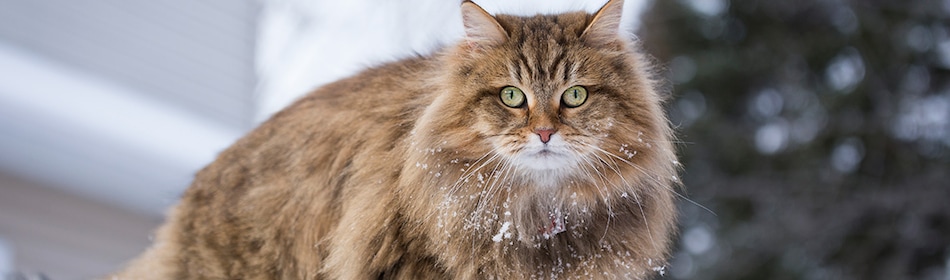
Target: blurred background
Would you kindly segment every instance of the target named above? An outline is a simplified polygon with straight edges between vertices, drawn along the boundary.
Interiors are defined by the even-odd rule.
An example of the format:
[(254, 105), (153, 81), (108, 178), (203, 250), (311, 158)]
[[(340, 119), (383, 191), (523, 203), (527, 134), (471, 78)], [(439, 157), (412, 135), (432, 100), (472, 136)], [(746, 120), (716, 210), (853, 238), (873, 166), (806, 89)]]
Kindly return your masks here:
[(673, 123), (679, 126), (686, 191), (694, 203), (682, 203), (681, 242), (670, 268), (672, 278), (715, 279), (950, 279), (950, 68), (950, 1), (824, 1), (820, 0), (760, 1), (697, 0), (693, 1), (654, 1), (639, 31), (649, 51), (666, 65), (674, 99), (668, 105)]
[[(950, 279), (950, 1), (816, 0), (776, 1), (681, 0), (627, 1), (623, 26), (642, 40), (645, 50), (654, 56), (672, 99), (666, 104), (680, 139), (685, 199), (681, 200), (681, 230), (672, 262), (663, 272), (666, 279)], [(238, 137), (309, 89), (375, 64), (417, 53), (428, 53), (461, 37), (458, 2), (429, 0), (395, 1), (219, 0), (120, 1), (0, 0), (0, 278), (88, 279), (115, 269), (149, 245), (151, 232), (197, 171)], [(477, 0), (489, 12), (527, 15), (578, 10), (594, 11), (606, 1), (521, 1)]]

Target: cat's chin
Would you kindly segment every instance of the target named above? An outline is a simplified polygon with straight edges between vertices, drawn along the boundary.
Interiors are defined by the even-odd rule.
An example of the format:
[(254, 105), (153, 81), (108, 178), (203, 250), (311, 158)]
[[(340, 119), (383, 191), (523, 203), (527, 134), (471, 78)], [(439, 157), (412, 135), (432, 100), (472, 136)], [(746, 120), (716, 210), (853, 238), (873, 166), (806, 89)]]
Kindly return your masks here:
[(566, 164), (554, 165), (556, 164), (551, 164), (551, 160), (540, 160), (548, 162), (544, 164), (538, 163), (522, 165), (527, 180), (533, 182), (535, 186), (545, 189), (552, 188), (558, 188), (564, 180), (572, 175), (571, 168)]
[(549, 149), (541, 149), (543, 150), (523, 153), (516, 160), (518, 166), (532, 171), (551, 172), (557, 172), (560, 170), (567, 170), (574, 166), (574, 161), (570, 155)]

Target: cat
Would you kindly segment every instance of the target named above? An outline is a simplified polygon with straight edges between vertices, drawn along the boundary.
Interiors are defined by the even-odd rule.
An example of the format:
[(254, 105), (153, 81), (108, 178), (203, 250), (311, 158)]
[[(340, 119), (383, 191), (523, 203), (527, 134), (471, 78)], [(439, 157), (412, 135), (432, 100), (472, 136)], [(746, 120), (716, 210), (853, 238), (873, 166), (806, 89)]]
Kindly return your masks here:
[(296, 101), (231, 146), (199, 173), (158, 232), (155, 244), (112, 279), (476, 279), (571, 278), (645, 279), (664, 271), (676, 222), (675, 189), (679, 187), (672, 129), (662, 109), (663, 99), (646, 58), (620, 28), (622, 0), (610, 0), (596, 13), (577, 12), (526, 17), (491, 15), (471, 1), (461, 3), (465, 38), (429, 56), (417, 56), (378, 66), (322, 87)]

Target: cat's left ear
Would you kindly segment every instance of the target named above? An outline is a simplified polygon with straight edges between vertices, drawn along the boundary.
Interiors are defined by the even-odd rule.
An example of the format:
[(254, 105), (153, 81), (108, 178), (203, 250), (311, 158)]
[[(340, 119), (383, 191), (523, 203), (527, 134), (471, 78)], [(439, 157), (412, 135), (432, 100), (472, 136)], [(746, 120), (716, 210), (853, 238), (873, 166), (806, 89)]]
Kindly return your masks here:
[(595, 45), (608, 45), (617, 41), (620, 36), (620, 25), (623, 7), (623, 0), (609, 0), (594, 16), (582, 34), (582, 38), (586, 41)]
[(505, 42), (508, 38), (508, 34), (496, 20), (496, 19), (475, 3), (468, 1), (464, 1), (461, 6), (462, 18), (467, 41), (474, 46), (485, 47), (495, 46)]

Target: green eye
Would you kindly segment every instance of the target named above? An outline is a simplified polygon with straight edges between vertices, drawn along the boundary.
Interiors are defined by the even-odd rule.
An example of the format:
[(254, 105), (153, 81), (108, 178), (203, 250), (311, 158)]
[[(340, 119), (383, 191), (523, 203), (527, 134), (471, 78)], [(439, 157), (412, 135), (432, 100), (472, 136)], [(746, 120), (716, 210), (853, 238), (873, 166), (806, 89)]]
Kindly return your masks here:
[(522, 106), (526, 100), (525, 95), (521, 90), (517, 88), (512, 86), (508, 86), (503, 88), (500, 93), (500, 97), (502, 102), (507, 106), (513, 108), (517, 108)]
[(570, 108), (574, 108), (580, 106), (586, 102), (588, 96), (588, 92), (584, 87), (580, 86), (572, 86), (565, 91), (562, 96), (562, 100), (565, 105)]

